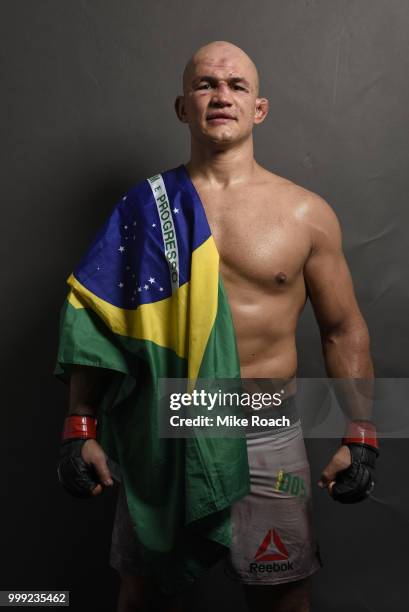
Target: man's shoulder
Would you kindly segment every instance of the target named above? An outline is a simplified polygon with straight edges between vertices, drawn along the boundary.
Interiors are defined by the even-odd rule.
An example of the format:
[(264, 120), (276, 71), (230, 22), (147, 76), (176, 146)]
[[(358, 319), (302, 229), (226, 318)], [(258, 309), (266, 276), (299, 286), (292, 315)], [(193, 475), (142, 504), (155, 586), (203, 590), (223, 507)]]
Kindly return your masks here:
[(320, 220), (324, 223), (333, 222), (337, 219), (335, 213), (331, 206), (321, 195), (302, 186), (289, 179), (264, 169), (264, 174), (263, 179), (280, 198), (288, 208), (302, 217), (305, 221), (309, 220), (314, 221)]
[(150, 185), (151, 182), (160, 178), (166, 182), (168, 179), (173, 180), (184, 176), (182, 164), (178, 166), (162, 169), (155, 172), (151, 171), (137, 178), (127, 189), (124, 195), (127, 196), (149, 193), (151, 188)]

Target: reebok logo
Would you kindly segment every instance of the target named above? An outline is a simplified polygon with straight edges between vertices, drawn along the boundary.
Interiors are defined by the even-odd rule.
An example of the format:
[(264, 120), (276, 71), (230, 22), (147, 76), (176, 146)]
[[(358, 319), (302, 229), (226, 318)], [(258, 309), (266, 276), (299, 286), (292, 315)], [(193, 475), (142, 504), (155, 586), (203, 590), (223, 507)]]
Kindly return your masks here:
[(280, 537), (275, 529), (270, 529), (266, 535), (255, 555), (255, 560), (260, 561), (265, 561), (284, 560), (288, 559), (289, 555), (287, 550)]
[[(288, 560), (289, 554), (277, 531), (272, 528), (267, 533), (259, 547), (254, 557), (255, 561), (249, 564), (250, 573), (268, 573), (293, 570), (293, 562)], [(262, 562), (267, 562), (269, 561), (274, 561), (274, 563), (259, 563)]]
[(269, 573), (276, 572), (294, 570), (293, 562), (288, 561), (286, 562), (280, 562), (282, 563), (275, 562), (271, 564), (262, 564), (253, 562), (249, 564), (250, 573)]

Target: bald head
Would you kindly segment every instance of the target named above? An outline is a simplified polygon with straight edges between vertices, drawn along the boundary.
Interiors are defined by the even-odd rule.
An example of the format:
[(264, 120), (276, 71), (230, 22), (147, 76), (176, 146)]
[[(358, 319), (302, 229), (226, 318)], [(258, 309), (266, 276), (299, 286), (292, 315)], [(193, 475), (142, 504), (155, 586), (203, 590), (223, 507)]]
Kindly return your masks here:
[(202, 67), (219, 68), (231, 69), (232, 72), (243, 73), (249, 81), (256, 97), (259, 92), (259, 79), (257, 69), (254, 63), (251, 59), (242, 49), (231, 43), (224, 41), (214, 41), (198, 49), (186, 64), (183, 74), (183, 91), (186, 93), (198, 69)]

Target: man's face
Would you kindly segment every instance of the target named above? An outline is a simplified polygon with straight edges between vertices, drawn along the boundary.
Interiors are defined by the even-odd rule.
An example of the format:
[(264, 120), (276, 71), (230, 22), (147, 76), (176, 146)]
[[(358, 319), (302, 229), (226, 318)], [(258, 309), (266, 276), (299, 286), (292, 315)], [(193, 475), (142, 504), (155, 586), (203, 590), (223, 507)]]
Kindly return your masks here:
[(247, 57), (221, 50), (209, 51), (195, 59), (186, 72), (184, 82), (184, 96), (180, 96), (176, 102), (176, 108), (179, 119), (184, 122), (188, 123), (193, 137), (197, 140), (211, 142), (215, 144), (228, 145), (242, 141), (250, 136), (254, 124), (262, 122), (267, 113), (267, 100), (257, 97), (258, 81), (256, 70)]

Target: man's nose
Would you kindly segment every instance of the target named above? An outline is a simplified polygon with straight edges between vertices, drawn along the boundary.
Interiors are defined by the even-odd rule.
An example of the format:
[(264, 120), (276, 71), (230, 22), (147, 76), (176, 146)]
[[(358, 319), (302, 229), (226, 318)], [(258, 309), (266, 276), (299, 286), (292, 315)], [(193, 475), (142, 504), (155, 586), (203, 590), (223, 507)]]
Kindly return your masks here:
[(229, 86), (225, 83), (219, 83), (217, 87), (214, 90), (213, 95), (211, 101), (214, 104), (222, 105), (226, 105), (226, 106), (231, 104), (231, 92)]

